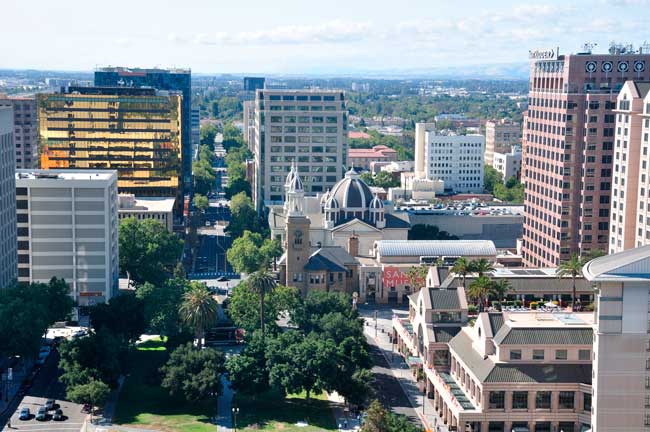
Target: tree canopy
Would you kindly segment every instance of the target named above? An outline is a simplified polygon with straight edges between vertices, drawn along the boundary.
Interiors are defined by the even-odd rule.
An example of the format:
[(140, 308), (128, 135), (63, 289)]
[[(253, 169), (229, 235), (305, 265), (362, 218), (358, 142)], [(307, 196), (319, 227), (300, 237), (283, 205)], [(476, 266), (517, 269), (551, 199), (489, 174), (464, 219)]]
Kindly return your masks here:
[(170, 233), (167, 228), (155, 220), (149, 219), (138, 220), (134, 218), (128, 218), (121, 221), (119, 227), (119, 247), (120, 269), (129, 275), (132, 280), (138, 284), (149, 282), (159, 285), (171, 275), (183, 249), (183, 243), (174, 233)]
[(280, 257), (282, 253), (282, 248), (277, 240), (263, 239), (262, 235), (258, 233), (245, 230), (243, 235), (235, 239), (227, 252), (228, 261), (232, 266), (235, 271), (249, 274), (262, 269), (266, 269), (269, 264), (275, 259)]
[(189, 401), (199, 401), (218, 394), (222, 393), (221, 375), (225, 370), (225, 357), (223, 353), (211, 348), (198, 349), (189, 343), (178, 347), (173, 351), (167, 363), (160, 368), (163, 376), (161, 386), (169, 391), (170, 395), (178, 395)]
[(459, 238), (456, 236), (451, 234), (444, 230), (440, 230), (438, 226), (432, 225), (420, 224), (416, 224), (411, 227), (408, 233), (408, 240), (456, 240)]

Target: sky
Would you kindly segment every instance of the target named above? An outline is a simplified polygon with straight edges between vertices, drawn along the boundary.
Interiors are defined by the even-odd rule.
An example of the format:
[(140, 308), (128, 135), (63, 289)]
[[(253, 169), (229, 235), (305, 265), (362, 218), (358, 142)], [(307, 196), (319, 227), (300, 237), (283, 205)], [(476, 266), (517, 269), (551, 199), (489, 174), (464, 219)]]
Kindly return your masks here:
[(610, 41), (639, 44), (650, 40), (650, 0), (574, 0), (535, 2), (503, 0), (131, 0), (0, 0), (0, 68), (91, 71), (98, 66), (185, 67), (199, 73), (320, 74), (402, 71), (477, 65), (528, 62), (528, 49), (560, 47), (560, 53), (576, 52), (587, 42), (599, 44), (594, 51), (606, 51)]

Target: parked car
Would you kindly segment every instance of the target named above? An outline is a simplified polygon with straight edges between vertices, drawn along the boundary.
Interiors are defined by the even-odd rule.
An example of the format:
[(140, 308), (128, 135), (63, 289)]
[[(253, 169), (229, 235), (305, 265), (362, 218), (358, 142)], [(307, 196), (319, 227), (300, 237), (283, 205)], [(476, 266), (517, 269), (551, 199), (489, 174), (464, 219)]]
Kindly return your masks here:
[(48, 399), (45, 403), (44, 407), (49, 411), (54, 409), (56, 404), (54, 399)]
[(61, 409), (57, 409), (54, 414), (53, 416), (53, 420), (56, 421), (60, 421), (64, 420), (64, 417), (63, 412)]
[(31, 416), (31, 415), (30, 411), (28, 407), (24, 407), (20, 410), (19, 419), (20, 420), (29, 420)]
[(38, 411), (35, 418), (38, 421), (43, 421), (47, 420), (47, 411), (45, 407), (40, 407), (38, 410)]

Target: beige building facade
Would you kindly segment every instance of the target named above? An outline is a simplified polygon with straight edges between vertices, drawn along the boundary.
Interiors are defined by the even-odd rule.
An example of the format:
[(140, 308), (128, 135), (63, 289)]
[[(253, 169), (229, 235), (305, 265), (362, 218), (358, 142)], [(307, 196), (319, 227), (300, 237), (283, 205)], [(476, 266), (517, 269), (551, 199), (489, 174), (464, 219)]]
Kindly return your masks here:
[(502, 119), (497, 121), (488, 121), (485, 125), (485, 163), (489, 165), (493, 165), (494, 159), (494, 153), (500, 153), (505, 154), (511, 152), (514, 146), (521, 146), (522, 126), (515, 122), (510, 121), (506, 119)]
[(612, 186), (609, 254), (640, 246), (650, 244), (650, 206), (647, 201), (650, 196), (650, 157), (648, 149), (650, 145), (650, 81), (627, 81), (618, 96), (616, 111), (616, 132), (614, 163), (614, 180)]

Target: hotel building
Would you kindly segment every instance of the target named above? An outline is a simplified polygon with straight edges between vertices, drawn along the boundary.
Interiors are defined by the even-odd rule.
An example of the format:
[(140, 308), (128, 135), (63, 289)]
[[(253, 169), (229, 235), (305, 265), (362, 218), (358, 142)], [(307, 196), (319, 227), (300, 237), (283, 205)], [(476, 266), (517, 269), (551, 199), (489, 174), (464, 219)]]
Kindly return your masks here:
[(561, 56), (554, 50), (550, 50), (541, 60), (535, 51), (531, 56), (529, 103), (523, 135), (522, 178), (525, 185), (525, 219), (522, 251), (525, 265), (536, 267), (553, 267), (570, 258), (572, 254), (584, 254), (594, 250), (609, 251), (610, 212), (615, 150), (616, 106), (617, 94), (628, 79), (648, 79), (650, 68), (650, 54), (635, 52), (613, 47), (610, 54), (593, 54), (589, 52)]
[(62, 278), (69, 284), (73, 298), (81, 307), (107, 301), (118, 292), (118, 216), (117, 175), (116, 171), (88, 170), (17, 170), (15, 174), (15, 186), (18, 228), (18, 281), (25, 283), (40, 282), (47, 283), (53, 277)]
[(16, 211), (16, 201), (14, 173), (15, 169), (14, 130), (14, 118), (12, 108), (0, 106), (0, 289), (7, 288), (16, 280), (17, 272)]
[(617, 99), (616, 119), (614, 167), (614, 177), (612, 194), (609, 254), (640, 246), (650, 244), (650, 206), (647, 199), (650, 195), (649, 156), (648, 151), (650, 131), (650, 82), (627, 81)]
[(298, 173), (302, 177), (305, 195), (312, 195), (325, 192), (342, 178), (348, 149), (347, 132), (347, 105), (345, 93), (339, 90), (287, 90), (257, 89), (254, 110), (254, 128), (252, 148), (254, 159), (253, 199), (258, 210), (261, 211), (265, 205), (282, 203), (285, 198), (284, 182), (293, 162), (296, 164)]
[(181, 96), (151, 89), (120, 87), (95, 87), (72, 88), (66, 93), (38, 94), (41, 155), (41, 169), (116, 169), (118, 173), (118, 187), (121, 193), (130, 193), (140, 196), (157, 196), (174, 197), (179, 193), (181, 185)]

